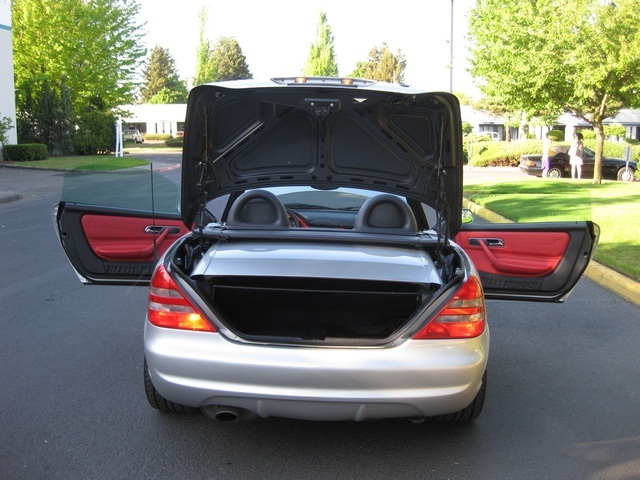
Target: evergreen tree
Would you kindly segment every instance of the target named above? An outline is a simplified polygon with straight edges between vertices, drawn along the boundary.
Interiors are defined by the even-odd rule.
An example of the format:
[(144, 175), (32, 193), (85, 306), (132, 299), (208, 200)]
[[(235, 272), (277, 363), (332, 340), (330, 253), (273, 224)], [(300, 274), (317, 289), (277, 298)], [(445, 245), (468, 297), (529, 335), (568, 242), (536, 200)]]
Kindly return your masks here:
[(338, 76), (338, 68), (334, 51), (334, 38), (325, 13), (321, 11), (316, 31), (316, 41), (311, 45), (309, 55), (303, 70), (303, 75), (314, 76)]
[(168, 49), (156, 45), (152, 50), (147, 64), (143, 71), (143, 75), (145, 83), (141, 90), (141, 103), (185, 103), (187, 98), (187, 89), (185, 83), (179, 79), (174, 59), (170, 54)]
[(59, 117), (60, 104), (58, 96), (53, 92), (47, 79), (42, 82), (42, 88), (36, 113), (36, 119), (39, 136), (41, 143), (46, 143), (49, 155), (54, 154), (54, 141), (56, 129), (56, 124)]
[(212, 58), (217, 67), (217, 81), (222, 81), (253, 78), (247, 65), (245, 57), (236, 39), (231, 37), (222, 37), (216, 44), (213, 49)]
[(203, 7), (199, 15), (200, 24), (199, 31), (199, 41), (196, 50), (196, 67), (195, 76), (193, 80), (193, 85), (198, 85), (214, 81), (217, 79), (217, 66), (212, 56), (212, 48), (209, 40), (205, 35), (207, 18), (206, 9)]
[(358, 62), (355, 69), (350, 76), (387, 82), (400, 83), (404, 83), (404, 71), (406, 68), (406, 60), (399, 49), (394, 55), (389, 49), (386, 43), (383, 43), (381, 48), (374, 47), (370, 50), (368, 60), (364, 62)]
[(59, 146), (62, 154), (69, 154), (73, 153), (73, 139), (75, 131), (74, 112), (71, 97), (71, 93), (67, 83), (67, 79), (66, 75), (63, 75), (60, 88), (60, 104), (57, 140)]

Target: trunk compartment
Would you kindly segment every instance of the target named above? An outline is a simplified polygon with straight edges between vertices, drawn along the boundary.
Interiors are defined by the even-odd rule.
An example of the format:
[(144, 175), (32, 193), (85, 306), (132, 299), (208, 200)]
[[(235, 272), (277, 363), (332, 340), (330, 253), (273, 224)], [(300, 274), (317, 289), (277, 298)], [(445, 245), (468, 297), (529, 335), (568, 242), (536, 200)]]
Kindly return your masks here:
[(429, 300), (440, 285), (332, 278), (226, 276), (203, 278), (197, 284), (209, 302), (221, 316), (220, 320), (239, 335), (246, 338), (267, 337), (303, 341), (325, 340), (329, 338), (344, 339), (384, 339), (395, 333), (412, 319), (414, 314)]

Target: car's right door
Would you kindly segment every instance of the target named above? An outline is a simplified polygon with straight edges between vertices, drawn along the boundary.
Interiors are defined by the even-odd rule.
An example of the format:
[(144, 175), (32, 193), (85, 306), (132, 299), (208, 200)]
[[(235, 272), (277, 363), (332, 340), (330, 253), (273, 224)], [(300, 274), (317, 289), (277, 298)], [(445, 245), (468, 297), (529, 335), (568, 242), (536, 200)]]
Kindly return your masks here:
[(592, 222), (576, 222), (504, 224), (465, 224), (455, 238), (456, 242), (470, 256), (479, 272), (486, 298), (558, 302), (563, 301), (576, 284), (586, 269), (594, 251), (599, 234), (599, 227)]

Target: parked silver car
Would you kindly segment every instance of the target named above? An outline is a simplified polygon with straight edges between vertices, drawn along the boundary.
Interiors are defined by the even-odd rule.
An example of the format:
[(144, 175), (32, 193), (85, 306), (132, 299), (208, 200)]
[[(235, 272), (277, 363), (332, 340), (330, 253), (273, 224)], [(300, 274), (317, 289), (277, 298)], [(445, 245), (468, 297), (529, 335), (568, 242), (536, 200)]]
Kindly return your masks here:
[(100, 174), (93, 181), (75, 172), (54, 215), (60, 239), (81, 280), (85, 283), (150, 285), (144, 340), (146, 397), (152, 406), (166, 412), (201, 410), (209, 417), (226, 420), (273, 416), (309, 420), (362, 420), (398, 417), (466, 421), (479, 416), (486, 396), (489, 335), (485, 298), (558, 302), (564, 300), (586, 269), (598, 237), (598, 227), (589, 221), (546, 224), (462, 224), (462, 138), (459, 104), (453, 95), (364, 80), (331, 78), (278, 78), (267, 82), (241, 81), (197, 86), (189, 95), (182, 165), (181, 200), (178, 208), (172, 182), (161, 177), (154, 181), (154, 200), (150, 202), (149, 174)]

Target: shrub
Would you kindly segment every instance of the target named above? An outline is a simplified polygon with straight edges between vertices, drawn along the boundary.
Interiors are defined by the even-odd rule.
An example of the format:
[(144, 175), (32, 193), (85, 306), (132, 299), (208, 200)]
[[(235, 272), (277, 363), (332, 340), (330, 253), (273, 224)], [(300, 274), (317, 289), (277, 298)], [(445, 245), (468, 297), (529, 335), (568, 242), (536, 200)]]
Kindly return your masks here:
[(580, 130), (579, 133), (581, 133), (583, 136), (583, 140), (590, 139), (595, 139), (596, 134), (595, 133), (593, 130), (588, 129), (586, 130)]
[(547, 133), (547, 137), (551, 139), (552, 141), (556, 142), (560, 142), (564, 141), (564, 132), (563, 132), (559, 130), (551, 130)]
[(516, 142), (483, 142), (479, 144), (471, 145), (471, 157), (469, 163), (474, 166), (518, 166), (520, 161), (520, 156), (526, 154), (541, 153), (542, 149), (542, 140), (528, 140)]
[(183, 147), (183, 137), (173, 137), (168, 139), (164, 142), (167, 146), (172, 147)]
[(90, 111), (82, 114), (78, 121), (78, 128), (75, 135), (74, 142), (74, 149), (77, 155), (82, 155), (108, 154), (113, 151), (116, 143), (115, 122), (115, 116), (109, 112)]
[(145, 140), (154, 141), (164, 141), (168, 140), (173, 137), (172, 136), (171, 134), (160, 134), (146, 133), (148, 134), (144, 134), (144, 136)]
[(4, 145), (4, 152), (9, 161), (21, 162), (43, 160), (47, 159), (47, 145), (34, 143), (32, 144)]
[[(640, 145), (630, 145), (625, 143), (611, 142), (605, 141), (603, 148), (603, 156), (615, 158), (624, 158), (624, 151), (625, 147), (631, 146), (632, 150), (632, 157), (636, 162), (640, 162)], [(595, 151), (595, 140), (588, 140), (584, 141), (584, 145), (594, 151)]]

